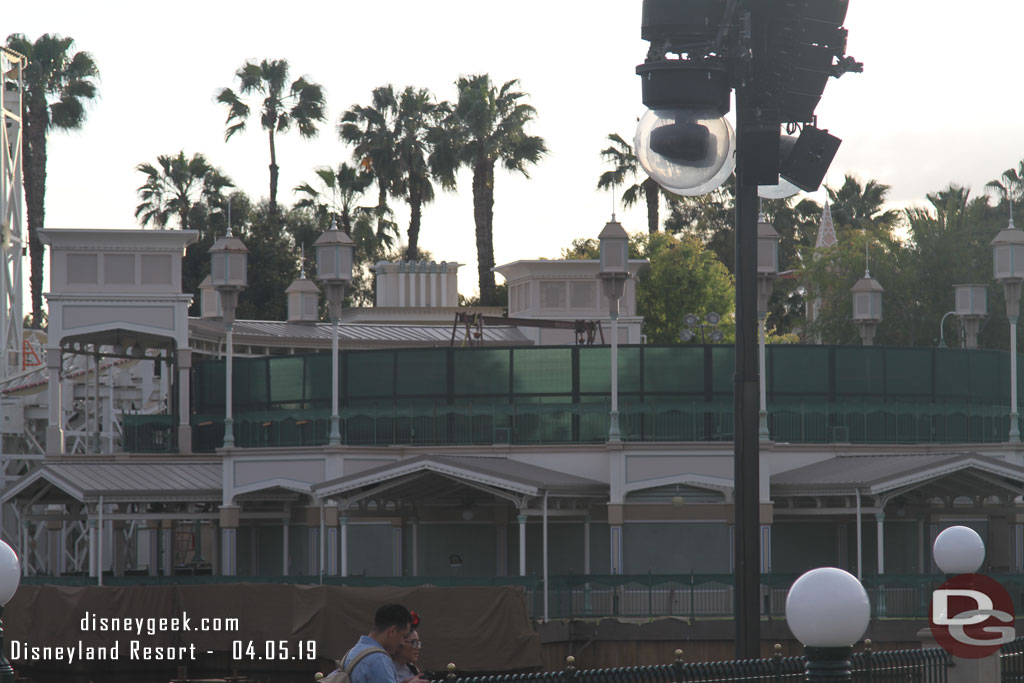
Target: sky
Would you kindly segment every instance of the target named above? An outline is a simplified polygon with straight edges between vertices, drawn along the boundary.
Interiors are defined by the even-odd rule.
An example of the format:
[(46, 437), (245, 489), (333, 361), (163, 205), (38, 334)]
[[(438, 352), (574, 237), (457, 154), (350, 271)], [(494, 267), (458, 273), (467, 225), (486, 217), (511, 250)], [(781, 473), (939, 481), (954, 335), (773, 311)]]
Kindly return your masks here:
[[(55, 33), (74, 38), (78, 49), (91, 52), (101, 72), (100, 93), (81, 132), (51, 134), (48, 147), (46, 228), (138, 228), (134, 213), (143, 177), (134, 167), (164, 154), (201, 152), (253, 198), (268, 195), (268, 141), (254, 116), (247, 131), (224, 142), (225, 109), (214, 100), (220, 88), (235, 85), (233, 74), (247, 59), (288, 59), (294, 78), (302, 74), (325, 86), (328, 109), (319, 137), (309, 142), (294, 132), (278, 137), (279, 203), (293, 203), (292, 187), (313, 179), (313, 167), (350, 161), (350, 150), (336, 138), (337, 119), (350, 105), (368, 103), (372, 88), (383, 85), (428, 87), (439, 99), (454, 99), (457, 76), (488, 72), (496, 83), (518, 78), (538, 116), (530, 131), (546, 139), (550, 152), (525, 178), (498, 170), (495, 181), (494, 242), (496, 263), (556, 256), (577, 237), (596, 237), (614, 209), (611, 195), (595, 190), (598, 177), (607, 167), (598, 155), (612, 132), (630, 141), (643, 109), (635, 66), (643, 61), (648, 44), (640, 38), (641, 0), (520, 0), (515, 3), (473, 0), (397, 0), (284, 3), (180, 0), (164, 4), (51, 2), (15, 3), (3, 11), (2, 35)], [(817, 110), (819, 126), (844, 140), (825, 182), (838, 187), (847, 172), (888, 184), (894, 207), (925, 202), (925, 195), (954, 182), (984, 193), (984, 185), (1024, 158), (1023, 92), (1015, 82), (1024, 3), (1007, 0), (851, 0), (845, 25), (849, 30), (848, 53), (864, 63), (864, 72), (830, 80)], [(464, 171), (456, 193), (442, 193), (424, 209), (420, 245), (437, 259), (462, 262), (458, 289), (467, 296), (478, 290), (470, 174)], [(644, 208), (618, 209), (618, 218), (630, 233), (647, 229)], [(398, 202), (395, 214), (404, 234), (409, 208)]]

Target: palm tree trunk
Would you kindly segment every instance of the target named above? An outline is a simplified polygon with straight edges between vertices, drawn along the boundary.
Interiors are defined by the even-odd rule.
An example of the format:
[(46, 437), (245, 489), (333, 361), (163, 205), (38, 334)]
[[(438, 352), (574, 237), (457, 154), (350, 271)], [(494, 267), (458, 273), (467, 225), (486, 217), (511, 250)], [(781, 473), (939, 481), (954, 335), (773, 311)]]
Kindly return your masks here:
[(278, 186), (278, 174), (279, 168), (276, 162), (276, 152), (274, 132), (272, 127), (268, 132), (271, 162), (269, 166), (270, 174), (270, 183), (269, 212), (272, 215), (277, 213), (277, 205), (276, 198)]
[(23, 128), (25, 146), (24, 153), (24, 174), (23, 178), (26, 201), (30, 262), (30, 285), (32, 312), (31, 327), (42, 328), (43, 261), (45, 248), (39, 236), (39, 232), (44, 226), (46, 169), (46, 103), (44, 99), (42, 105), (44, 113), (42, 120), (35, 113), (35, 108), (26, 106)]
[(659, 211), (660, 189), (656, 182), (649, 177), (642, 183), (645, 196), (647, 207), (649, 233), (652, 234), (659, 232)]
[(476, 237), (478, 257), (478, 271), (480, 295), (480, 306), (493, 306), (498, 305), (494, 274), (491, 269), (494, 265), (493, 242), (493, 201), (494, 162), (480, 157), (474, 165), (473, 184), (474, 216), (476, 227)]
[(377, 237), (380, 241), (384, 236), (385, 214), (387, 195), (387, 186), (386, 182), (382, 177), (377, 177), (379, 190), (378, 194), (377, 217)]
[(408, 229), (408, 236), (407, 259), (411, 261), (418, 260), (418, 238), (421, 222), (421, 207), (422, 203), (421, 194), (419, 188), (415, 182), (411, 182), (409, 186), (409, 195), (408, 199), (410, 208), (410, 221)]

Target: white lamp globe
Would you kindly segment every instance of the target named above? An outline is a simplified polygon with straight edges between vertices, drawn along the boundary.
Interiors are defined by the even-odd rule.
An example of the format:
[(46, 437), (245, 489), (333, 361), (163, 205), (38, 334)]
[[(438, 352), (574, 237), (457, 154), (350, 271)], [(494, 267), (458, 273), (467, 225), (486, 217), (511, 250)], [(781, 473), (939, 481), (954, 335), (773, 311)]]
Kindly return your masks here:
[(21, 573), (19, 560), (15, 552), (6, 542), (0, 541), (0, 606), (6, 605), (16, 591), (20, 583)]
[(780, 177), (778, 183), (774, 185), (758, 185), (758, 196), (765, 199), (785, 199), (793, 196), (800, 192), (800, 188), (785, 179)]
[(866, 631), (870, 618), (870, 605), (867, 594), (859, 580), (851, 574), (838, 568), (827, 567), (810, 570), (799, 577), (791, 587), (786, 600), (786, 618), (793, 635), (807, 647), (849, 647), (858, 641)]
[(668, 191), (687, 196), (706, 194), (726, 181), (733, 169), (724, 167), (734, 163), (735, 136), (728, 121), (713, 109), (669, 109), (646, 111), (640, 119), (634, 140), (634, 147), (638, 160), (646, 173)]
[(978, 533), (968, 527), (962, 526), (952, 526), (941, 532), (937, 537), (933, 545), (933, 556), (937, 566), (945, 574), (956, 575), (976, 572), (982, 565), (985, 555), (985, 546)]

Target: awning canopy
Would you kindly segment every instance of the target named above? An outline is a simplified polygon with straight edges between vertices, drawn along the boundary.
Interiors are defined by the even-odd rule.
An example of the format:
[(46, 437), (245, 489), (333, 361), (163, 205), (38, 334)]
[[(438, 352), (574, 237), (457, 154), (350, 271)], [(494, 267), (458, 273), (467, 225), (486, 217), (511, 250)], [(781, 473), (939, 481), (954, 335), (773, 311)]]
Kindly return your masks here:
[(24, 477), (3, 494), (2, 501), (6, 503), (17, 499), (34, 503), (53, 504), (75, 502), (96, 504), (101, 496), (108, 503), (129, 502), (220, 502), (222, 495), (222, 464), (218, 461), (177, 461), (173, 463), (89, 461), (76, 459), (76, 462), (47, 462)]
[(601, 482), (501, 457), (425, 455), (384, 465), (314, 485), (311, 490), (318, 498), (336, 498), (351, 504), (367, 499), (414, 500), (429, 499), (438, 503), (446, 498), (462, 498), (467, 489), (481, 491), (525, 507), (528, 501), (546, 496), (553, 498), (568, 498), (607, 499), (610, 486)]
[(874, 496), (886, 500), (902, 494), (914, 493), (924, 497), (985, 497), (993, 495), (1010, 496), (1024, 495), (1024, 468), (1001, 459), (970, 452), (957, 453), (897, 455), (889, 454), (842, 456), (772, 475), (770, 481), (772, 498), (861, 495)]

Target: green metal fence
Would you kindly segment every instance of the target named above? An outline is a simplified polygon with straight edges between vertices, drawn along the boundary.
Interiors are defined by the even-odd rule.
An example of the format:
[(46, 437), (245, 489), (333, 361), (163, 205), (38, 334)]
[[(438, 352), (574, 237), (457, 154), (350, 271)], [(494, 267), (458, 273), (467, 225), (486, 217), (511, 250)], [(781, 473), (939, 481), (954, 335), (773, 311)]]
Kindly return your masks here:
[[(543, 580), (535, 575), (522, 577), (466, 576), (341, 577), (323, 576), (322, 584), (371, 587), (388, 586), (422, 586), (510, 585), (523, 587), (529, 615), (538, 619), (546, 614), (552, 619), (617, 617), (628, 618), (656, 618), (673, 616), (684, 618), (732, 618), (735, 576), (728, 574), (656, 575), (625, 575), (550, 576), (546, 611)], [(884, 575), (864, 577), (863, 582), (869, 596), (873, 619), (928, 619), (932, 591), (946, 579), (940, 575)], [(321, 582), (320, 576), (268, 577), (188, 576), (104, 576), (104, 585), (150, 585), (249, 582), (308, 584)], [(771, 619), (785, 619), (785, 597), (797, 575), (766, 574), (761, 576), (760, 603), (762, 616)], [(993, 575), (1011, 594), (1016, 614), (1024, 613), (1024, 575)], [(63, 585), (87, 585), (96, 583), (96, 579), (84, 576), (64, 577), (25, 576), (23, 582)]]
[[(343, 441), (351, 445), (538, 443), (584, 443), (604, 441), (608, 432), (610, 353), (608, 347), (577, 347), (403, 349), (340, 352), (339, 383)], [(1008, 431), (1009, 353), (995, 351), (910, 348), (774, 345), (767, 348), (766, 381), (770, 432), (774, 440), (792, 442), (911, 443), (979, 443), (1000, 441)], [(624, 439), (642, 441), (730, 441), (733, 434), (733, 350), (730, 345), (620, 346), (619, 367), (620, 424)], [(245, 447), (320, 445), (327, 443), (331, 399), (330, 354), (236, 359), (233, 377), (236, 444)], [(224, 362), (204, 361), (193, 368), (193, 450), (209, 452), (222, 444), (225, 388)], [(173, 448), (174, 428), (166, 416), (126, 415), (124, 421), (127, 451), (167, 450)]]
[(1024, 679), (1024, 637), (1020, 637), (1002, 646), (999, 654), (1001, 667), (1001, 679), (1002, 683), (1021, 683)]
[[(678, 650), (674, 664), (600, 669), (575, 669), (572, 657), (568, 658), (566, 670), (553, 672), (457, 678), (449, 676), (451, 683), (717, 683), (748, 682), (781, 683), (789, 681), (805, 681), (805, 657), (784, 657), (778, 652), (772, 658), (713, 662), (684, 662)], [(933, 649), (875, 652), (868, 648), (863, 651), (854, 653), (851, 658), (852, 679), (854, 683), (892, 683), (901, 682), (928, 683), (945, 683), (951, 662), (947, 653), (940, 649)]]

